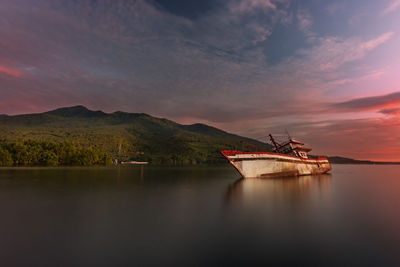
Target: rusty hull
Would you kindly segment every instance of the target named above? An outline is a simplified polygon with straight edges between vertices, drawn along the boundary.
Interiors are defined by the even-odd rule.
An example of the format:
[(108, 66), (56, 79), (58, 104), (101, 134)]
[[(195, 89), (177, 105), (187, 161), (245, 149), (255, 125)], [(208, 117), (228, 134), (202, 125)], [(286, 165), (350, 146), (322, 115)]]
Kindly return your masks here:
[(319, 157), (315, 159), (305, 159), (284, 154), (265, 152), (252, 152), (230, 151), (221, 151), (222, 155), (226, 157), (229, 161), (244, 178), (264, 178), (271, 177), (294, 176), (320, 174), (326, 173), (331, 170), (330, 163), (326, 157)]

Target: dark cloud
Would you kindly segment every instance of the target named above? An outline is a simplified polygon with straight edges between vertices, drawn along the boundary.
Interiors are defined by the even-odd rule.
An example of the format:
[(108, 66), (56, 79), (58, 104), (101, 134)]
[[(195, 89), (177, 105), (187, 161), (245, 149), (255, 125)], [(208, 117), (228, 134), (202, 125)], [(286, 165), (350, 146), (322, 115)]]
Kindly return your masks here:
[(400, 115), (400, 108), (389, 108), (385, 109), (379, 110), (380, 113), (388, 115)]
[(220, 1), (216, 0), (189, 1), (187, 0), (154, 0), (156, 3), (166, 10), (176, 15), (185, 17), (189, 19), (196, 19), (206, 14), (212, 10), (217, 6), (218, 6)]
[[(378, 109), (387, 106), (395, 105), (400, 104), (400, 92), (396, 92), (390, 94), (379, 96), (367, 97), (357, 98), (349, 101), (333, 104), (333, 108), (341, 110), (355, 111), (364, 110)], [(389, 111), (392, 109), (383, 109), (383, 114), (385, 110)]]
[[(1, 11), (0, 33), (6, 41), (1, 43), (0, 60), (8, 63), (0, 69), (3, 73), (24, 75), (25, 79), (13, 83), (7, 81), (7, 89), (3, 86), (1, 90), (16, 90), (9, 97), (16, 97), (17, 93), (25, 97), (17, 98), (23, 108), (23, 102), (42, 104), (28, 106), (48, 109), (56, 105), (82, 104), (98, 109), (122, 109), (128, 111), (144, 112), (177, 118), (176, 114), (184, 114), (192, 117), (213, 120), (228, 120), (262, 113), (261, 98), (254, 100), (245, 94), (273, 95), (273, 88), (264, 83), (265, 91), (256, 89), (267, 66), (262, 61), (254, 62), (260, 54), (247, 51), (251, 46), (257, 51), (257, 43), (262, 41), (282, 14), (278, 12), (275, 5), (252, 0), (228, 2), (194, 24), (186, 19), (178, 17), (162, 10), (151, 1), (112, 1), (108, 0), (90, 1), (49, 1), (45, 0), (32, 2), (19, 0), (15, 1), (4, 0)], [(2, 99), (2, 112), (10, 113), (31, 112), (31, 108), (22, 110), (10, 104), (16, 99)], [(264, 19), (251, 17), (255, 14), (271, 14)], [(258, 8), (246, 9), (245, 1)], [(248, 103), (236, 103), (246, 98)]]

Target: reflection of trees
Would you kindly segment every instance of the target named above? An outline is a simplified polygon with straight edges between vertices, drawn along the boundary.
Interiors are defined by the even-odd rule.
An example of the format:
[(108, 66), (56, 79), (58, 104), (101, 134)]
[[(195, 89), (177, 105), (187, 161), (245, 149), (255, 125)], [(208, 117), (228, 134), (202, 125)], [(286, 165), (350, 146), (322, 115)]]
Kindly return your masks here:
[(226, 204), (231, 204), (239, 202), (254, 202), (264, 204), (270, 204), (277, 201), (282, 202), (294, 202), (298, 203), (311, 198), (318, 198), (322, 194), (329, 194), (331, 179), (331, 174), (325, 174), (321, 175), (292, 177), (249, 179), (238, 179), (228, 187), (226, 197)]

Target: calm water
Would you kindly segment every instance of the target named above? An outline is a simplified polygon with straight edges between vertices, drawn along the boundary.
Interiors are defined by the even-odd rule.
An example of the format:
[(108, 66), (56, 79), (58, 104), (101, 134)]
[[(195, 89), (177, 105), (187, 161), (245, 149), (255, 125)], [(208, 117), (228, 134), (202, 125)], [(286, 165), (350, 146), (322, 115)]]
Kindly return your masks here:
[(335, 165), (331, 175), (311, 176), (296, 178), (254, 179), (240, 180), (238, 174), (228, 165), (221, 167), (194, 167), (174, 168), (145, 166), (142, 174), (140, 167), (87, 168), (55, 168), (0, 169), (0, 266), (41, 266), (102, 265), (106, 266), (125, 265), (275, 265), (400, 266), (400, 166), (367, 166)]

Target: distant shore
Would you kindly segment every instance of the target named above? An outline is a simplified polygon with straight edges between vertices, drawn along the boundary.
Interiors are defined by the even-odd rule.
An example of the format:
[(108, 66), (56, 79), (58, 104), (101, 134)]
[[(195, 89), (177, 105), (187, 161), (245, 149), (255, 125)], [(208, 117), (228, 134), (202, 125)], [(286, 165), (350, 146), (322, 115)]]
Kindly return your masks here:
[(332, 157), (328, 157), (330, 163), (335, 164), (349, 164), (368, 165), (400, 165), (400, 162), (380, 161), (363, 160), (359, 160), (348, 158), (338, 156), (334, 156)]
[[(225, 159), (216, 151), (213, 152), (213, 162), (200, 162), (195, 158), (188, 156), (185, 161), (181, 161), (161, 160), (153, 162), (148, 160), (129, 158), (128, 157), (123, 160), (119, 159), (93, 146), (82, 145), (70, 142), (66, 142), (60, 143), (49, 141), (25, 140), (27, 141), (16, 141), (14, 142), (0, 141), (0, 167), (39, 167), (92, 166), (129, 165), (145, 165), (149, 164), (156, 165), (186, 166), (191, 165), (199, 165), (214, 163), (224, 163)], [(337, 156), (328, 157), (330, 163), (335, 164), (377, 165), (400, 165), (400, 162), (361, 160), (354, 159)]]

